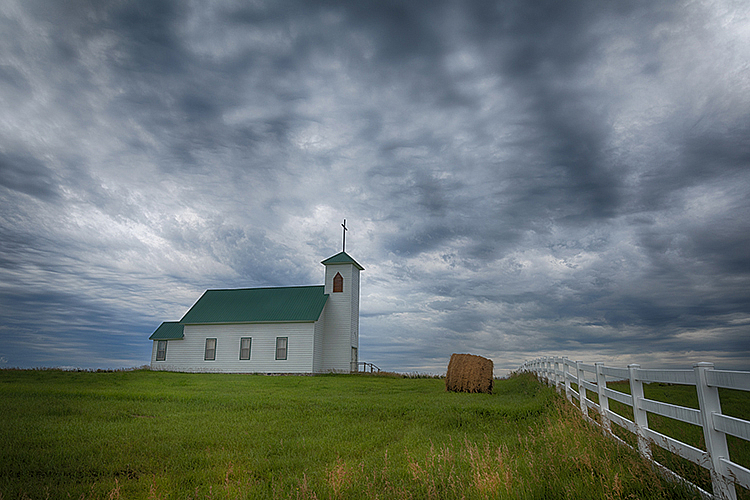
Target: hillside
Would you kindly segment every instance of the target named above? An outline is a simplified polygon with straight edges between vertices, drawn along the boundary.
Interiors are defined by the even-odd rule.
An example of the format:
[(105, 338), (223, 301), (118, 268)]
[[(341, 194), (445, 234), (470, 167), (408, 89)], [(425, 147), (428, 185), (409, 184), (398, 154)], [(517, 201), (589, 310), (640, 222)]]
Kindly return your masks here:
[(0, 417), (4, 424), (0, 433), (0, 498), (328, 498), (629, 498), (694, 498), (691, 493), (662, 479), (634, 452), (606, 438), (580, 418), (554, 391), (538, 384), (532, 376), (519, 376), (497, 381), (493, 395), (448, 393), (442, 380), (349, 375), (272, 377), (252, 375), (185, 374), (142, 371), (104, 373), (0, 370)]

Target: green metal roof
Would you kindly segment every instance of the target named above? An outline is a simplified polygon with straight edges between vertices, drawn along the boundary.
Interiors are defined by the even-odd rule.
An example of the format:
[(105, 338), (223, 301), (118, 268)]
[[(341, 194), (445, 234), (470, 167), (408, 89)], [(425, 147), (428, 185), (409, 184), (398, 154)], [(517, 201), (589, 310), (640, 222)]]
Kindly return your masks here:
[(350, 256), (345, 252), (343, 251), (321, 262), (325, 265), (338, 264), (352, 264), (360, 270), (364, 270), (364, 268), (359, 264)]
[(309, 322), (318, 320), (328, 298), (323, 285), (316, 286), (207, 290), (179, 322), (183, 324), (291, 322)]
[(182, 339), (184, 335), (183, 331), (184, 325), (177, 322), (163, 322), (149, 338), (149, 340), (171, 340)]

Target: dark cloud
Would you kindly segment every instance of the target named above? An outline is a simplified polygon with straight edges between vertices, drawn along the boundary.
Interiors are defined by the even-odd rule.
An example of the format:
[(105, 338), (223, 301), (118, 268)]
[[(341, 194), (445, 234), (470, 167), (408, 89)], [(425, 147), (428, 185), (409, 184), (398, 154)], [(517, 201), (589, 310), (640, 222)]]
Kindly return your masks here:
[(683, 150), (685, 166), (684, 177), (697, 182), (703, 181), (707, 178), (718, 177), (729, 175), (739, 172), (746, 172), (750, 167), (750, 120), (745, 115), (737, 121), (730, 117), (701, 118), (684, 136)]
[(121, 54), (116, 62), (122, 69), (142, 75), (151, 75), (158, 74), (160, 79), (165, 75), (179, 75), (185, 71), (187, 62), (183, 44), (178, 32), (185, 10), (172, 0), (158, 0), (151, 2), (131, 2), (120, 4), (113, 4), (108, 8), (103, 21), (103, 27), (117, 31), (119, 42), (115, 49)]
[[(0, 146), (0, 332), (8, 365), (140, 365), (148, 359), (148, 336), (160, 321), (179, 318), (205, 288), (310, 284), (322, 281), (321, 260), (340, 250), (339, 219), (348, 219), (347, 250), (366, 267), (362, 283), (361, 356), (387, 369), (442, 372), (452, 351), (490, 355), (503, 371), (539, 354), (561, 354), (581, 359), (683, 366), (706, 358), (735, 369), (747, 365), (750, 262), (748, 258), (750, 163), (747, 36), (740, 21), (749, 9), (727, 0), (716, 6), (692, 2), (483, 2), (294, 2), (184, 5), (173, 1), (55, 3), (42, 0), (0, 7), (0, 133), (5, 140)], [(53, 347), (45, 352), (32, 347), (49, 341)]]
[(3, 93), (15, 97), (13, 98), (26, 97), (31, 89), (28, 81), (18, 69), (12, 66), (6, 65), (0, 65), (0, 83), (3, 87)]
[(59, 196), (56, 188), (55, 175), (54, 171), (34, 156), (21, 153), (0, 153), (0, 185), (8, 189), (21, 192), (42, 200), (52, 201)]

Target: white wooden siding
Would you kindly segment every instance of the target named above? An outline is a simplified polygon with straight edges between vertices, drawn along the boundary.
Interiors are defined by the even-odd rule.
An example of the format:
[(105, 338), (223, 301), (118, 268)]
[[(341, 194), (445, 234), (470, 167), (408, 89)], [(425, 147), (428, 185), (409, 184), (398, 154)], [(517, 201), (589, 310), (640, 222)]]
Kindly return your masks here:
[[(313, 373), (313, 344), (315, 327), (315, 323), (282, 323), (278, 324), (187, 325), (185, 326), (183, 340), (168, 340), (166, 361), (155, 361), (156, 340), (152, 350), (152, 369), (189, 372), (260, 373)], [(275, 360), (276, 337), (288, 337), (287, 360)], [(252, 338), (250, 360), (239, 360), (240, 340), (243, 336)], [(212, 361), (204, 361), (205, 344), (206, 338), (216, 338), (216, 359)]]
[(326, 310), (324, 308), (319, 319), (315, 324), (314, 331), (313, 360), (313, 373), (320, 373), (325, 371), (323, 361), (324, 351)]
[[(352, 344), (353, 337), (352, 326), (359, 319), (353, 317), (354, 306), (352, 304), (353, 298), (358, 297), (359, 282), (358, 277), (359, 272), (351, 263), (341, 265), (330, 265), (326, 266), (325, 291), (329, 296), (325, 309), (326, 318), (324, 340), (323, 371), (330, 371), (349, 372), (351, 368), (351, 347), (359, 347)], [(333, 277), (339, 272), (344, 279), (344, 285), (343, 292), (333, 293)]]
[(360, 275), (359, 270), (352, 268), (353, 271), (352, 276), (351, 312), (351, 347), (354, 347), (358, 349), (358, 338), (359, 316), (359, 299), (360, 285), (359, 281)]

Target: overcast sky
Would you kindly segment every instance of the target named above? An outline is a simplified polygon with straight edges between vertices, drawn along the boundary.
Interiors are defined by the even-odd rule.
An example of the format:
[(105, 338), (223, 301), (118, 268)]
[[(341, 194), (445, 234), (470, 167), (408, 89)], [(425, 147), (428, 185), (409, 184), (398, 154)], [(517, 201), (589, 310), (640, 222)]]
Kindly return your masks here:
[(134, 367), (150, 362), (150, 335), (163, 320), (178, 320), (207, 288), (321, 284), (324, 260), (341, 250), (341, 221), (348, 219), (347, 252), (365, 267), (361, 285), (360, 359), (394, 371), (444, 373), (451, 353), (468, 352), (493, 358), (499, 375), (536, 356), (555, 355), (618, 366), (637, 361), (645, 367), (691, 367), (695, 361), (712, 361), (720, 368), (750, 369), (750, 3), (745, 0), (689, 1), (334, 1), (0, 0), (0, 367)]

